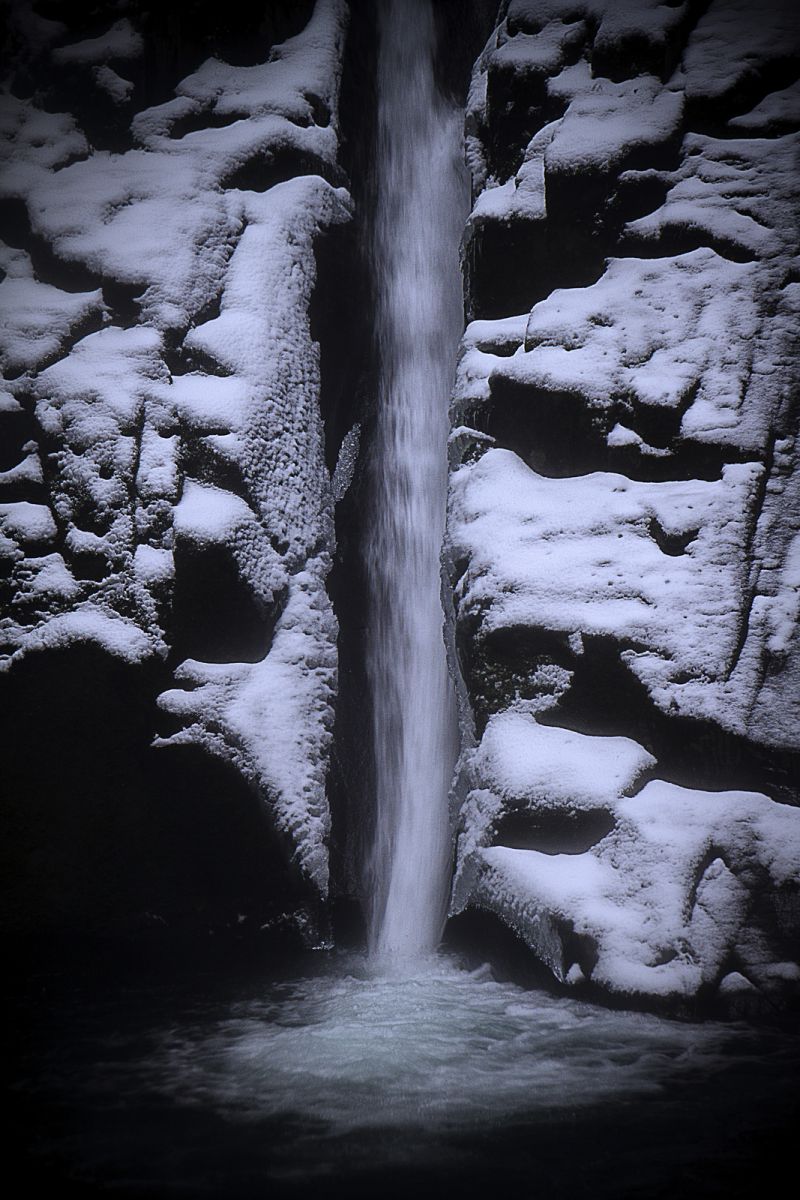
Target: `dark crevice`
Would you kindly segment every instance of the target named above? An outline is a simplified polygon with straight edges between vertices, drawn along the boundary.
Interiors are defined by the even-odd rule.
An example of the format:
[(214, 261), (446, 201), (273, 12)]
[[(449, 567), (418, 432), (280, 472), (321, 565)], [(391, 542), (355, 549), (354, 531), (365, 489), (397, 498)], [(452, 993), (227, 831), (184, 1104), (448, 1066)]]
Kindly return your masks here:
[(0, 471), (6, 471), (15, 468), (25, 457), (25, 447), (28, 442), (37, 443), (39, 428), (32, 412), (32, 408), (22, 407), (18, 409), (0, 412)]
[(342, 440), (357, 418), (358, 399), (365, 365), (363, 348), (368, 336), (368, 325), (364, 311), (363, 300), (367, 286), (358, 252), (357, 232), (354, 221), (336, 226), (315, 240), (316, 281), (309, 305), (310, 335), (320, 348), (320, 407), (325, 429), (325, 456), (327, 469), (332, 474), (335, 469)]
[(144, 289), (141, 283), (131, 284), (112, 279), (104, 278), (102, 284), (104, 302), (113, 315), (115, 325), (125, 328), (131, 328), (140, 321), (140, 304)]
[(648, 523), (648, 531), (657, 544), (660, 550), (666, 555), (677, 557), (685, 554), (689, 545), (697, 536), (700, 528), (696, 528), (680, 533), (670, 533), (665, 531), (657, 519), (653, 516)]
[(550, 811), (541, 810), (527, 811), (518, 807), (502, 816), (495, 826), (494, 845), (517, 849), (534, 850), (552, 855), (565, 854), (582, 854), (602, 840), (615, 826), (614, 816), (609, 810), (597, 809), (587, 811), (562, 809)]
[[(343, 436), (357, 421), (362, 423), (361, 448), (350, 487), (335, 508), (336, 551), (327, 586), (339, 624), (338, 653), (338, 688), (334, 734), (327, 789), (331, 812), (330, 859), (333, 896), (362, 897), (363, 869), (371, 835), (371, 815), (374, 810), (372, 786), (371, 723), (364, 653), (367, 622), (367, 588), (362, 548), (370, 516), (364, 447), (368, 445), (376, 385), (374, 364), (371, 360), (371, 315), (374, 310), (373, 283), (366, 256), (366, 222), (374, 202), (371, 173), (376, 122), (377, 11), (371, 0), (354, 0), (345, 51), (340, 100), (340, 161), (353, 190), (354, 218), (349, 229), (337, 226), (315, 244), (318, 278), (311, 305), (312, 335), (320, 342), (322, 387), (321, 404), (325, 427), (325, 452), (329, 470), (335, 465)], [(329, 285), (335, 271), (343, 271), (347, 286)]]
[(320, 157), (292, 146), (278, 149), (265, 149), (262, 153), (239, 166), (221, 180), (221, 187), (256, 192), (264, 192), (280, 184), (302, 176), (320, 176), (334, 187), (342, 186), (346, 181), (340, 168)]
[(736, 641), (726, 675), (729, 679), (737, 667), (749, 636), (752, 611), (757, 589), (760, 566), (752, 553), (760, 516), (763, 512), (768, 486), (773, 470), (777, 430), (770, 437), (767, 445), (763, 472), (757, 482), (742, 552), (743, 561), (749, 564), (750, 571), (744, 603), (739, 606), (739, 624)]
[(688, 98), (686, 124), (691, 132), (722, 139), (739, 138), (748, 136), (746, 132), (733, 129), (726, 123), (733, 117), (747, 114), (772, 92), (780, 91), (794, 84), (800, 76), (797, 57), (792, 56), (774, 58), (759, 64), (750, 63), (748, 70), (724, 96), (706, 97), (702, 95)]
[[(147, 914), (157, 914), (165, 937), (192, 936), (246, 914), (251, 922), (266, 921), (309, 894), (270, 825), (264, 805), (234, 768), (189, 745), (155, 750), (150, 744), (156, 717), (155, 697), (172, 683), (161, 664), (130, 666), (87, 644), (29, 656), (0, 678), (3, 708), (8, 715), (2, 726), (5, 816), (15, 834), (13, 849), (3, 842), (4, 931), (21, 933), (132, 934), (143, 927)], [(30, 714), (45, 711), (49, 714), (45, 754), (39, 724)]]
[(482, 733), (490, 716), (507, 708), (514, 700), (535, 700), (543, 704), (553, 704), (573, 667), (574, 654), (569, 646), (567, 635), (529, 626), (522, 626), (496, 630), (482, 637), (477, 636), (477, 619), (462, 619), (456, 625), (456, 642), (462, 676), (469, 692), (478, 733)]
[[(130, 120), (136, 99), (135, 88), (126, 100), (117, 103), (95, 80), (90, 65), (62, 65), (54, 61), (45, 93), (40, 93), (40, 104), (45, 111), (53, 113), (70, 113), (81, 132), (85, 134), (92, 150), (121, 154), (133, 148)], [(136, 63), (111, 59), (105, 64), (129, 82), (134, 82), (141, 70)]]
[(667, 221), (661, 228), (657, 239), (642, 237), (633, 232), (622, 235), (619, 242), (619, 256), (649, 259), (672, 258), (701, 249), (710, 249), (729, 261), (737, 263), (750, 263), (758, 261), (758, 254), (731, 238), (727, 238), (708, 229)]
[(183, 345), (173, 349), (167, 347), (164, 352), (163, 358), (171, 376), (180, 376), (197, 372), (202, 374), (224, 378), (230, 377), (234, 373), (217, 360), (211, 353), (199, 347)]
[(583, 474), (601, 468), (607, 454), (606, 437), (611, 415), (606, 411), (590, 409), (582, 395), (570, 392), (545, 391), (509, 379), (498, 373), (490, 381), (491, 401), (476, 414), (476, 428), (494, 438), (497, 446), (511, 450), (538, 473), (552, 477), (565, 477)]
[[(239, 460), (226, 455), (204, 436), (198, 436), (194, 430), (183, 430), (180, 460), (182, 474), (240, 496), (248, 502), (253, 502)], [(218, 432), (223, 435), (230, 431), (222, 427)]]
[(609, 210), (613, 215), (614, 224), (621, 229), (628, 223), (650, 214), (662, 206), (672, 185), (670, 176), (658, 170), (645, 170), (637, 172), (622, 173), (609, 200)]
[(28, 478), (5, 479), (0, 478), (0, 503), (5, 504), (9, 503), (26, 502), (40, 504), (46, 503), (48, 499), (47, 492), (43, 482)]
[(268, 606), (262, 603), (242, 576), (231, 550), (225, 545), (212, 545), (199, 548), (179, 540), (175, 549), (175, 581), (168, 633), (174, 663), (191, 657), (206, 662), (260, 662), (269, 652), (277, 623), (288, 597), (288, 590), (284, 589)]
[(168, 135), (170, 139), (177, 140), (181, 139), (188, 134), (213, 129), (227, 128), (241, 120), (248, 119), (248, 112), (230, 113), (219, 113), (211, 109), (206, 108), (198, 112), (192, 112), (178, 118), (171, 123)]
[(69, 555), (70, 567), (73, 575), (77, 580), (100, 582), (112, 573), (113, 568), (107, 556), (100, 552), (95, 553), (84, 551), (72, 551)]
[(646, 688), (620, 659), (621, 645), (609, 637), (584, 635), (584, 653), (569, 664), (574, 672), (569, 690), (561, 698), (557, 707), (538, 715), (539, 721), (588, 734), (627, 736), (638, 742), (658, 759), (658, 777), (688, 788), (713, 791), (745, 789), (764, 792), (775, 800), (793, 805), (800, 803), (800, 753), (760, 746), (707, 720), (664, 712), (655, 705)]
[[(540, 475), (553, 478), (574, 477), (601, 470), (624, 474), (635, 481), (654, 482), (695, 479), (718, 480), (726, 464), (752, 461), (752, 450), (734, 445), (709, 443), (683, 438), (680, 432), (684, 416), (696, 398), (699, 381), (686, 390), (677, 405), (646, 405), (630, 396), (610, 397), (606, 407), (593, 407), (582, 393), (543, 389), (505, 376), (500, 369), (490, 377), (490, 401), (462, 412), (459, 418), (492, 437), (497, 447), (510, 450)], [(609, 445), (607, 436), (617, 422), (631, 429), (643, 442)]]

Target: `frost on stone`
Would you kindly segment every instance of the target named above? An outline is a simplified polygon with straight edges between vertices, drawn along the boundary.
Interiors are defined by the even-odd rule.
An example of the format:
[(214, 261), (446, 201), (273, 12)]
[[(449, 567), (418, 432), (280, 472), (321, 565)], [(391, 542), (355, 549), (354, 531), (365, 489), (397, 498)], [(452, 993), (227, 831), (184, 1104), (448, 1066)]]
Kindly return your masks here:
[[(135, 113), (124, 149), (93, 145), (93, 122), (10, 93), (0, 95), (0, 140), (5, 158), (0, 195), (14, 216), (12, 243), (0, 245), (2, 335), (0, 355), (6, 382), (0, 417), (12, 455), (0, 476), (0, 552), (8, 577), (8, 613), (1, 630), (4, 669), (13, 672), (19, 658), (88, 641), (125, 663), (169, 662), (175, 685), (162, 698), (173, 724), (160, 743), (194, 744), (233, 763), (262, 799), (301, 873), (319, 893), (327, 890), (327, 765), (336, 683), (336, 625), (325, 587), (333, 544), (333, 495), (324, 456), (319, 347), (312, 336), (310, 306), (317, 280), (316, 246), (351, 215), (338, 155), (338, 99), (348, 10), (343, 0), (318, 0), (306, 28), (280, 45), (264, 45), (264, 62), (243, 68), (210, 57), (175, 85), (173, 99)], [(118, 124), (137, 97), (147, 30), (125, 15), (97, 36), (76, 40), (20, 5), (15, 27), (19, 58), (37, 64), (46, 85), (52, 73), (96, 87)], [(187, 587), (206, 589), (210, 611), (204, 633), (181, 608)]]
[[(563, 981), (591, 980), (601, 990), (673, 997), (732, 992), (737, 972), (759, 990), (789, 987), (797, 914), (800, 693), (796, 375), (798, 312), (797, 163), (796, 15), (790, 3), (644, 4), (614, 0), (510, 0), (474, 68), (467, 110), (467, 146), (475, 196), (464, 245), (468, 317), (452, 398), (451, 477), (446, 557), (453, 591), (456, 648), (479, 739), (463, 752), (453, 796), (461, 796), (453, 907), (480, 904), (501, 915)], [(614, 780), (615, 753), (636, 744), (648, 763), (634, 788)]]

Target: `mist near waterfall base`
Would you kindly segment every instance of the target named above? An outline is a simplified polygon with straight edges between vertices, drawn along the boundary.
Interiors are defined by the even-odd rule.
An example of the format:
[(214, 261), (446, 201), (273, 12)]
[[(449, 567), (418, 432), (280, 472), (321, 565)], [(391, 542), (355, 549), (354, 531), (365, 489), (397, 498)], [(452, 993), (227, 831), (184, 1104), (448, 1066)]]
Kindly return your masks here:
[(201, 1197), (433, 1195), (446, 1187), (465, 1197), (496, 1187), (513, 1196), (603, 1197), (742, 1196), (762, 1185), (787, 1154), (800, 1052), (800, 1036), (737, 1024), (688, 1024), (639, 1013), (615, 1012), (497, 980), (487, 965), (472, 972), (444, 954), (406, 974), (378, 975), (363, 955), (307, 954), (277, 976), (187, 975), (151, 983), (135, 975), (107, 987), (52, 981), (20, 1000), (31, 1043), (23, 1039), (13, 1110), (17, 1149), (26, 1144), (28, 1178), (58, 1187), (58, 1196)]

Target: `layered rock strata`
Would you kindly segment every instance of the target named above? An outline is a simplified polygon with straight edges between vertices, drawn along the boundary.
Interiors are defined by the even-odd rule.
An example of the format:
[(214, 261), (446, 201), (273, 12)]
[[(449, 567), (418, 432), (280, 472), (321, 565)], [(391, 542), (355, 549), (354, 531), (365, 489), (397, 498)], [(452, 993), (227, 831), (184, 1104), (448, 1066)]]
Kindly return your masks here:
[(764, 14), (742, 0), (673, 4), (608, 1), (510, 0), (474, 69), (467, 119), (468, 153), (476, 196), (464, 243), (469, 315), (455, 386), (447, 557), (453, 589), (455, 637), (465, 688), (465, 749), (457, 789), (457, 862), (452, 911), (477, 904), (513, 927), (558, 979), (622, 1001), (760, 1003), (798, 987), (800, 846), (798, 731), (800, 727), (800, 486), (797, 468), (797, 60), (800, 32), (793, 6), (775, 0)]

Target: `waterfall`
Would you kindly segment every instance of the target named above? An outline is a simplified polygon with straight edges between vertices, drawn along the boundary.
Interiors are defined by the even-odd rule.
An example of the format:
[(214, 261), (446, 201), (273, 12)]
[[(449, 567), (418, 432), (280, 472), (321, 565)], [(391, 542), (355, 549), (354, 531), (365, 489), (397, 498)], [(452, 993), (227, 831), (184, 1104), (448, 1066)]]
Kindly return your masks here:
[(467, 180), (462, 154), (462, 113), (439, 92), (434, 76), (435, 29), (431, 0), (381, 0), (379, 16), (376, 204), (370, 250), (376, 288), (376, 326), (380, 376), (372, 490), (373, 514), (366, 555), (370, 592), (368, 670), (372, 693), (377, 823), (371, 853), (368, 907), (370, 951), (379, 958), (416, 958), (434, 951), (445, 919), (449, 869), (448, 791), (457, 749), (455, 701), (446, 663), (440, 577), (440, 553), (445, 519), (447, 404), (463, 317), (458, 247), (467, 209)]

